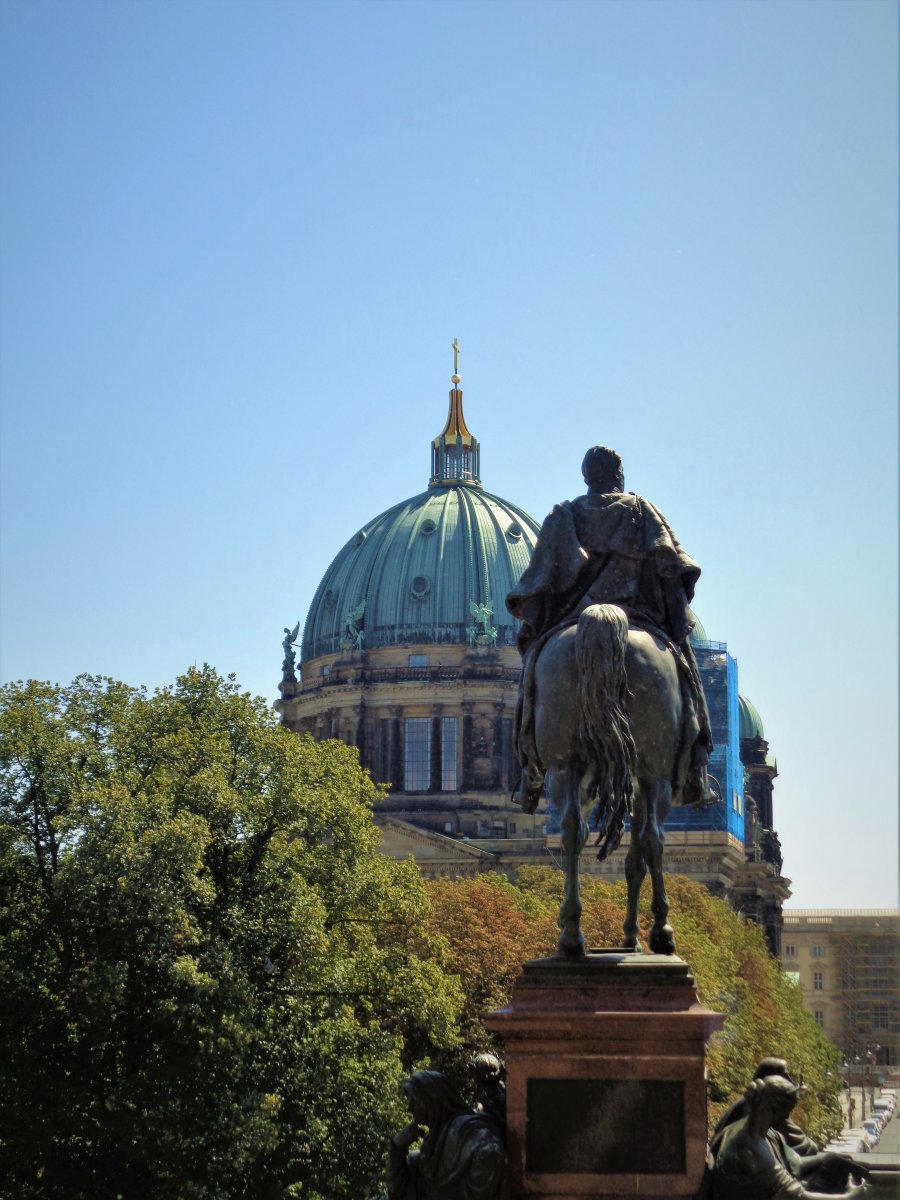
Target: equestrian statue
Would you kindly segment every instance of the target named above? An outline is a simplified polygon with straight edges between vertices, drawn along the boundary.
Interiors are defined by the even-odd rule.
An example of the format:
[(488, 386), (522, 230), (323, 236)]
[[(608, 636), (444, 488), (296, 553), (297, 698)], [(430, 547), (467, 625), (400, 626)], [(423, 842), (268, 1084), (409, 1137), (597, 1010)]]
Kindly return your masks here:
[(628, 894), (623, 946), (639, 950), (637, 912), (641, 885), (648, 870), (651, 875), (653, 924), (648, 942), (653, 953), (672, 954), (675, 947), (663, 874), (663, 824), (672, 804), (706, 805), (710, 801), (708, 765), (712, 742), (708, 712), (690, 636), (694, 621), (689, 607), (701, 569), (682, 548), (662, 514), (645, 499), (625, 491), (621, 459), (615, 451), (598, 446), (588, 450), (581, 467), (588, 494), (555, 506), (543, 523), (530, 565), (505, 603), (521, 624), (518, 642), (523, 664), (516, 718), (516, 744), (523, 771), (514, 797), (526, 813), (535, 811), (544, 788), (560, 815), (566, 882), (559, 918), (559, 955), (580, 958), (587, 952), (580, 924), (579, 855), (588, 838), (591, 810), (598, 817), (598, 856), (602, 861), (620, 845), (627, 814), (632, 827), (625, 866)]

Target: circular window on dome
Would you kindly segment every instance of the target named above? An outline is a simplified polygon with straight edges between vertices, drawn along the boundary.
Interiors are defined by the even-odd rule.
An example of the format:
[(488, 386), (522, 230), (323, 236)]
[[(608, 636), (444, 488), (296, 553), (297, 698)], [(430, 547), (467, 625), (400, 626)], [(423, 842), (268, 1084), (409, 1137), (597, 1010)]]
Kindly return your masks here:
[(353, 545), (356, 547), (360, 546), (366, 539), (367, 535), (365, 530), (360, 530), (355, 536), (353, 540)]
[(325, 608), (329, 610), (333, 609), (336, 604), (336, 597), (334, 593), (331, 589), (327, 589), (323, 597), (323, 603)]
[(523, 529), (517, 522), (513, 522), (506, 530), (506, 538), (511, 542), (517, 542), (523, 537)]
[(416, 600), (422, 600), (431, 592), (431, 581), (427, 576), (420, 575), (413, 578), (410, 588), (411, 597)]
[(422, 522), (420, 529), (421, 536), (429, 536), (435, 533), (437, 527), (435, 522), (429, 518)]

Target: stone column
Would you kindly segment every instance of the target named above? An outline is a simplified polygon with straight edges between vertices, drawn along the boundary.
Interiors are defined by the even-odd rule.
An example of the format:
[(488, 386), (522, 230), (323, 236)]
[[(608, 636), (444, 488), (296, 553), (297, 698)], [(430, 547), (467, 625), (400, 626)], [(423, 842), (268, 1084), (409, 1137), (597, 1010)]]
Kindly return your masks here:
[(521, 773), (521, 765), (519, 761), (515, 740), (513, 719), (507, 718), (505, 722), (505, 733), (506, 743), (508, 787), (511, 791), (518, 781)]
[(474, 735), (473, 706), (472, 702), (463, 702), (462, 707), (463, 711), (462, 734), (462, 784), (463, 790), (474, 790), (474, 760), (475, 756)]
[(763, 828), (770, 829), (774, 828), (773, 807), (773, 786), (771, 778), (760, 778), (756, 798), (760, 813), (760, 822)]
[(494, 702), (495, 713), (492, 730), (491, 789), (499, 791), (501, 787), (502, 755), (503, 740), (502, 735), (502, 724), (505, 701), (501, 699)]
[(359, 754), (361, 765), (365, 767), (370, 766), (369, 757), (366, 752), (365, 722), (366, 718), (366, 710), (365, 703), (362, 699), (359, 704), (354, 708), (355, 722), (355, 730), (354, 741)]
[(441, 715), (443, 708), (443, 704), (432, 704), (431, 709), (432, 716), (431, 722), (430, 767), (430, 781), (429, 792), (438, 794), (442, 789), (442, 750), (441, 727)]
[(403, 791), (402, 730), (402, 706), (393, 706), (389, 708), (391, 724), (390, 753), (390, 779), (394, 791)]

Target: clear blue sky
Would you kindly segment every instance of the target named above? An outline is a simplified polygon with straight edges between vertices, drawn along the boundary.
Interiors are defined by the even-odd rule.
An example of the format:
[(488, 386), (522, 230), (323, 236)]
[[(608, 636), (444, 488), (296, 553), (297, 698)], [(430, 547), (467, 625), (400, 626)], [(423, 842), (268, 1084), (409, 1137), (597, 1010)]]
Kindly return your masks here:
[(695, 606), (711, 637), (727, 641), (779, 762), (775, 810), (796, 905), (889, 907), (897, 903), (897, 6), (890, 0), (429, 3), (5, 1), (0, 8), (2, 528), (2, 677), (68, 680), (83, 670), (156, 686), (203, 660), (276, 699), (283, 627), (301, 618), (330, 559), (363, 522), (427, 485), (430, 440), (443, 424), (456, 335), (469, 423), (481, 441), (484, 484), (541, 519), (555, 501), (577, 493), (583, 449), (603, 441), (624, 455), (627, 486), (656, 502), (703, 569)]

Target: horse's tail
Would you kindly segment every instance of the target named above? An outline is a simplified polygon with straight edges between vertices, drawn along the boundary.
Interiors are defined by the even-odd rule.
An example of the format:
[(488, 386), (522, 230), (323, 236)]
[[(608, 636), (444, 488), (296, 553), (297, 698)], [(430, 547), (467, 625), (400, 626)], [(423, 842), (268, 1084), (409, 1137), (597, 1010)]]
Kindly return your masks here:
[(597, 772), (598, 809), (600, 820), (598, 857), (602, 860), (617, 848), (621, 840), (625, 815), (631, 810), (632, 782), (636, 751), (627, 704), (628, 690), (625, 670), (628, 624), (624, 611), (613, 604), (596, 604), (584, 609), (578, 620), (576, 643), (579, 685), (580, 731), (581, 740)]

